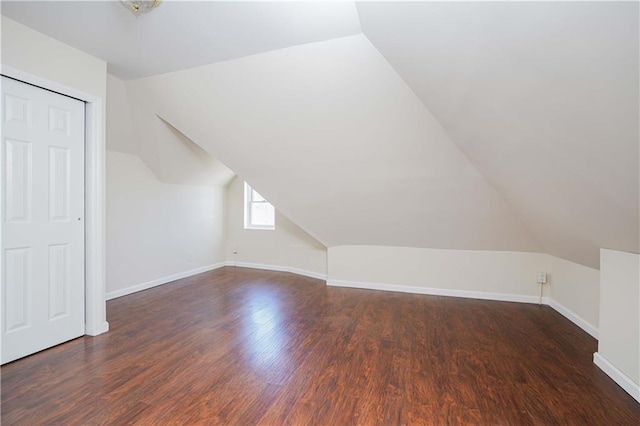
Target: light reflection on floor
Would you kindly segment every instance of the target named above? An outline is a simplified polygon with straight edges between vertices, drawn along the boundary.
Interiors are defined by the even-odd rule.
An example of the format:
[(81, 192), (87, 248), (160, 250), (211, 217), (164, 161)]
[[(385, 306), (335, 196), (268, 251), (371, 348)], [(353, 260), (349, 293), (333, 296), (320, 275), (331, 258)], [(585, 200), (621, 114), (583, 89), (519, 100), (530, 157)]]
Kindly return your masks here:
[(288, 355), (286, 349), (287, 338), (283, 328), (285, 324), (281, 315), (280, 304), (281, 296), (275, 294), (273, 289), (263, 287), (252, 289), (248, 295), (247, 306), (249, 315), (244, 317), (248, 319), (244, 322), (245, 332), (247, 336), (245, 353), (250, 363), (258, 374), (267, 375), (274, 369), (275, 365), (288, 362)]

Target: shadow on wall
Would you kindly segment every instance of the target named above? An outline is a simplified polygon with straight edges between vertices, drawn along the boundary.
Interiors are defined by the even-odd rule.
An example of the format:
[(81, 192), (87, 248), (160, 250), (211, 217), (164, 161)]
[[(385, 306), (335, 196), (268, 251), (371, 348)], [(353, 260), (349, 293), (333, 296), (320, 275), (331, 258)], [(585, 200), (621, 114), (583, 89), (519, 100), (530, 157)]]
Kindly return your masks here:
[(221, 162), (206, 151), (199, 145), (187, 137), (177, 129), (157, 115), (156, 119), (162, 122), (173, 134), (177, 141), (181, 142), (186, 149), (191, 154), (190, 156), (194, 161), (199, 163), (205, 172), (199, 180), (205, 182), (213, 186), (226, 186), (232, 180), (235, 175), (233, 171), (228, 168)]
[(171, 184), (192, 185), (214, 187), (222, 187), (228, 184), (235, 174), (222, 163), (153, 112), (131, 97), (128, 83), (108, 74), (107, 83), (108, 96), (107, 109), (107, 149), (138, 156), (152, 172), (160, 182)]

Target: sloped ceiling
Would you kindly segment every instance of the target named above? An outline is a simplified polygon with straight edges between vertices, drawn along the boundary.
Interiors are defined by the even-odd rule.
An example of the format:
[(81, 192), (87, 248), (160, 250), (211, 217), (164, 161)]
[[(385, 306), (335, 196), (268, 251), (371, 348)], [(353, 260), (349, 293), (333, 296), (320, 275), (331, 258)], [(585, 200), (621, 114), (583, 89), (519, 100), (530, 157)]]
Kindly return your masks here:
[(295, 45), (361, 33), (354, 2), (228, 1), (165, 1), (150, 14), (135, 16), (117, 1), (1, 1), (3, 15), (80, 49), (107, 62), (109, 72), (122, 79), (138, 78), (236, 58)]
[(107, 74), (107, 117), (106, 121), (107, 139), (107, 149), (137, 155), (161, 183), (206, 186), (226, 186), (235, 175), (221, 162), (156, 115), (149, 109), (129, 98), (124, 81)]
[(360, 35), (284, 49), (225, 62), (129, 82), (127, 86), (130, 93), (191, 139), (212, 153), (276, 205), (278, 209), (326, 246), (352, 244), (475, 249), (518, 250), (536, 251), (541, 248), (506, 203), (451, 141), (430, 113), (365, 37)]
[(148, 112), (158, 115), (246, 179), (295, 222), (326, 245), (360, 244), (462, 249), (543, 251), (596, 268), (600, 247), (639, 252), (639, 219), (638, 2), (357, 2), (321, 3), (214, 3), (166, 2), (151, 14), (135, 18), (115, 3), (2, 3), (3, 14), (110, 62), (110, 69), (124, 79), (184, 70), (127, 82), (127, 89)]
[(363, 31), (443, 126), (449, 135), (493, 186), (506, 198), (549, 253), (597, 267), (600, 247), (635, 252), (639, 251), (639, 88), (638, 3), (584, 2), (501, 2), (497, 3), (417, 2), (406, 3), (362, 2), (357, 5)]

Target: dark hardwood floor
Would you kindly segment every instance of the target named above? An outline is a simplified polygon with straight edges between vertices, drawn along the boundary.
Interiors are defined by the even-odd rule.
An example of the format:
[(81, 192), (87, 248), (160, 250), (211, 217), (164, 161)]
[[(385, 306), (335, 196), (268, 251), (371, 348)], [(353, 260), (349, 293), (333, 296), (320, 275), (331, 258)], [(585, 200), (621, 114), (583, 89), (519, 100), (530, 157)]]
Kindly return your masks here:
[(109, 334), (81, 338), (1, 367), (2, 425), (72, 424), (228, 424), (245, 425), (316, 424), (321, 425), (380, 424), (541, 424), (640, 425), (640, 406), (591, 362), (598, 342), (547, 306), (543, 306), (326, 287), (323, 282), (290, 274), (227, 267), (108, 302)]

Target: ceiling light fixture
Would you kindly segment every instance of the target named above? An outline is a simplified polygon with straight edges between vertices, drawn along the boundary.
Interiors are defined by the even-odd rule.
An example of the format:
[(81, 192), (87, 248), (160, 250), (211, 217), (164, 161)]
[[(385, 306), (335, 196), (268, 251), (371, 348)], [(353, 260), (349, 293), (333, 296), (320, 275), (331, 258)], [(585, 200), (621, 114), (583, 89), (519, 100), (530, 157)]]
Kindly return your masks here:
[(147, 13), (159, 6), (162, 0), (120, 0), (121, 4), (122, 4), (136, 16), (143, 13)]

